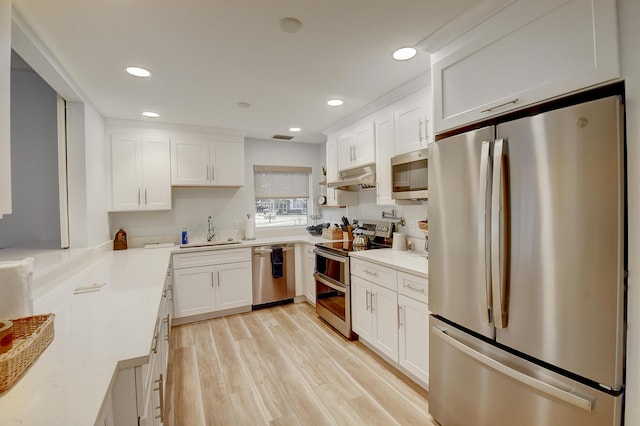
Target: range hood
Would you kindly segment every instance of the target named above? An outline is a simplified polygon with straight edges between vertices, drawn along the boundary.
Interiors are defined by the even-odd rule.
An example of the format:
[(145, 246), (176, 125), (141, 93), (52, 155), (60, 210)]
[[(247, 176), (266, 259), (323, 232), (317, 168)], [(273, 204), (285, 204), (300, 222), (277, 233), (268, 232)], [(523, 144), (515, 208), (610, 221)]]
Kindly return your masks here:
[(376, 183), (375, 165), (369, 165), (340, 172), (340, 180), (327, 183), (328, 187), (346, 191), (357, 191), (370, 188), (374, 188)]

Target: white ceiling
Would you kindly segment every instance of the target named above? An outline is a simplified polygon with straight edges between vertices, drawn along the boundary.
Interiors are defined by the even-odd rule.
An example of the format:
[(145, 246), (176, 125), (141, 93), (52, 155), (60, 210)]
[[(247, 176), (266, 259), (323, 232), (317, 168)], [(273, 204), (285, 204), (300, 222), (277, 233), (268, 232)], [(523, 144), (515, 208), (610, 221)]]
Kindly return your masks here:
[[(248, 137), (270, 139), (274, 134), (295, 135), (294, 141), (323, 142), (321, 131), (429, 69), (429, 55), (422, 51), (411, 61), (397, 62), (390, 57), (395, 48), (417, 44), (480, 1), (476, 0), (98, 0), (18, 0), (14, 6), (83, 93), (105, 118), (147, 120), (140, 113), (145, 110), (158, 111), (161, 122), (229, 128), (248, 131)], [(284, 17), (294, 17), (302, 21), (302, 29), (294, 34), (282, 32), (278, 23)], [(152, 79), (138, 79), (123, 72), (127, 65), (141, 66), (153, 71)], [(345, 100), (343, 107), (329, 108), (325, 102), (334, 96)], [(291, 127), (300, 127), (304, 130), (297, 134), (287, 131)], [(237, 102), (248, 102), (251, 108), (237, 108)]]

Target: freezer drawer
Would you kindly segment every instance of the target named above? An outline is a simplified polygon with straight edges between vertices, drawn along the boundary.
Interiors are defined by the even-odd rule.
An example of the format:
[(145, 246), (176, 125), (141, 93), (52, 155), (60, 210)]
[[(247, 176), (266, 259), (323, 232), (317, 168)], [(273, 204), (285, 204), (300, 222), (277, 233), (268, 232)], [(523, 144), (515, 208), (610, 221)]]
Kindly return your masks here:
[(466, 426), (472, 424), (476, 426), (503, 426), (575, 425), (588, 426), (621, 425), (622, 395), (613, 396), (582, 384), (538, 366), (477, 339), (431, 316), (430, 321), (430, 394), (429, 409), (432, 416), (443, 426)]

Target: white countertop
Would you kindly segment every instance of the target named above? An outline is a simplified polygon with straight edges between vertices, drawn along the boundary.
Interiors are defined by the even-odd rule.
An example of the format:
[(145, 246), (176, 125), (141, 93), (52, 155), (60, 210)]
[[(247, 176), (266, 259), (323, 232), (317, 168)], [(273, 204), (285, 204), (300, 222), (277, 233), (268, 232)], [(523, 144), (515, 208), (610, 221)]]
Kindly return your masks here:
[(426, 278), (428, 278), (428, 259), (421, 253), (404, 251), (389, 249), (382, 249), (359, 251), (349, 252), (350, 257), (362, 259), (385, 266), (392, 267), (399, 270)]
[[(129, 361), (141, 364), (149, 354), (167, 268), (172, 248), (151, 250), (133, 249), (106, 253), (98, 260), (74, 275), (34, 302), (34, 313), (55, 313), (55, 337), (52, 343), (14, 385), (11, 389), (0, 395), (0, 425), (90, 425), (94, 423), (119, 363)], [(73, 295), (74, 288), (93, 283), (106, 283), (100, 292)]]

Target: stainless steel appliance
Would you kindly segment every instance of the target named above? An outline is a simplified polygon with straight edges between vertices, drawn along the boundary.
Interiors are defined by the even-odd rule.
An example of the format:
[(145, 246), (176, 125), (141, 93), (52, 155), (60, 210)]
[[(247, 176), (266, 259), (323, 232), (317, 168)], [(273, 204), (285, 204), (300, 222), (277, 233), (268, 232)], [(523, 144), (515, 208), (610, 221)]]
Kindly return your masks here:
[(279, 245), (260, 246), (252, 248), (253, 286), (253, 309), (257, 309), (274, 305), (293, 302), (295, 294), (295, 246), (292, 244), (281, 244)]
[(375, 164), (370, 165), (347, 170), (340, 172), (338, 181), (327, 182), (328, 187), (346, 191), (358, 191), (364, 189), (374, 188), (376, 183), (376, 175)]
[(623, 418), (626, 254), (624, 130), (622, 97), (614, 95), (567, 106), (549, 105), (547, 112), (527, 111), (529, 115), (442, 139), (431, 146), (429, 217), (430, 227), (429, 285), (430, 331), (430, 413), (441, 425), (620, 425)]
[(366, 221), (359, 224), (359, 232), (369, 236), (369, 245), (355, 246), (353, 241), (345, 241), (318, 243), (314, 250), (316, 258), (314, 275), (316, 284), (316, 311), (318, 315), (342, 334), (349, 339), (353, 339), (357, 336), (352, 332), (351, 323), (351, 299), (350, 276), (350, 264), (349, 253), (358, 250), (368, 250), (380, 248), (390, 248), (394, 226), (393, 222), (376, 222)]
[(392, 192), (392, 198), (398, 200), (419, 200), (428, 198), (428, 148), (398, 155), (391, 158)]

